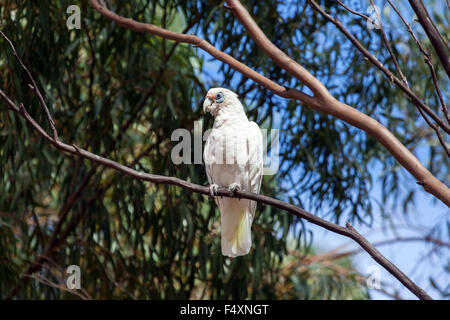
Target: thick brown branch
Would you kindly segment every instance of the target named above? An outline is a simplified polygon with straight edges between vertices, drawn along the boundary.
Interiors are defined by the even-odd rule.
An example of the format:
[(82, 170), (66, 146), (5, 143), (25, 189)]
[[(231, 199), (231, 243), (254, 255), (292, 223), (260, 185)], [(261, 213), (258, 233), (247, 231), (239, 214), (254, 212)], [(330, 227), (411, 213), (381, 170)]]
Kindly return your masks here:
[(315, 104), (316, 101), (310, 96), (298, 90), (291, 88), (287, 88), (276, 83), (253, 70), (233, 57), (217, 49), (205, 40), (193, 35), (189, 35), (175, 32), (161, 28), (151, 24), (141, 23), (129, 18), (125, 18), (118, 15), (101, 5), (95, 0), (90, 0), (91, 5), (100, 13), (107, 18), (115, 22), (122, 27), (138, 32), (152, 34), (168, 39), (193, 45), (202, 49), (210, 54), (215, 58), (229, 65), (247, 77), (253, 80), (279, 96), (287, 98), (301, 97), (302, 101), (309, 104)]
[(259, 47), (279, 66), (285, 70), (294, 77), (303, 83), (313, 92), (315, 96), (324, 99), (330, 95), (328, 91), (322, 83), (311, 74), (302, 66), (291, 58), (281, 50), (274, 45), (261, 30), (259, 27), (239, 1), (231, 0), (227, 0), (230, 9), (246, 29), (249, 34)]
[(450, 58), (448, 54), (448, 50), (446, 44), (443, 42), (439, 32), (435, 27), (430, 17), (426, 8), (420, 0), (408, 0), (411, 6), (416, 14), (419, 21), (426, 33), (440, 60), (448, 76), (450, 77)]

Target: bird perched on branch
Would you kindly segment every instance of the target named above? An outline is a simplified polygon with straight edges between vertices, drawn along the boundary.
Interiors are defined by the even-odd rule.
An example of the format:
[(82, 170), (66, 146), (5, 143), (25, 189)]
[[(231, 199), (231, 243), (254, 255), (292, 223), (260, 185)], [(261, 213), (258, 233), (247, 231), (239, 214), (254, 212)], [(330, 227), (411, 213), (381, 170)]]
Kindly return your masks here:
[(204, 157), (207, 175), (209, 180), (211, 197), (215, 198), (221, 214), (221, 246), (223, 255), (233, 257), (245, 255), (249, 252), (251, 245), (251, 229), (256, 207), (256, 202), (252, 200), (223, 197), (216, 197), (216, 193), (219, 187), (227, 187), (232, 197), (237, 189), (259, 194), (263, 172), (263, 138), (257, 123), (249, 121), (236, 93), (224, 88), (213, 88), (208, 91), (203, 105), (204, 113), (209, 112), (214, 118), (214, 125), (207, 139), (204, 152)]

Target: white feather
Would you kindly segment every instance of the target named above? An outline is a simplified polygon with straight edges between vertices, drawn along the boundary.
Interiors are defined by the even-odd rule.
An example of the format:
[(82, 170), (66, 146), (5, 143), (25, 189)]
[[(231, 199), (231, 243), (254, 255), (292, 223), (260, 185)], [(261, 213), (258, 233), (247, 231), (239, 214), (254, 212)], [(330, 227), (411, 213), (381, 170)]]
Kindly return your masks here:
[[(213, 88), (208, 93), (208, 97), (219, 92), (224, 93), (224, 102), (219, 104), (206, 99), (204, 105), (204, 109), (211, 112), (215, 118), (213, 129), (207, 139), (204, 152), (204, 156), (207, 176), (210, 184), (216, 184), (223, 188), (237, 182), (243, 190), (259, 193), (261, 184), (263, 168), (263, 140), (261, 132), (257, 124), (249, 121), (235, 93), (223, 88)], [(256, 207), (256, 202), (245, 199), (227, 198), (216, 198), (216, 202), (219, 208), (221, 215), (222, 254), (227, 256), (234, 257), (247, 254), (251, 247), (251, 229)]]

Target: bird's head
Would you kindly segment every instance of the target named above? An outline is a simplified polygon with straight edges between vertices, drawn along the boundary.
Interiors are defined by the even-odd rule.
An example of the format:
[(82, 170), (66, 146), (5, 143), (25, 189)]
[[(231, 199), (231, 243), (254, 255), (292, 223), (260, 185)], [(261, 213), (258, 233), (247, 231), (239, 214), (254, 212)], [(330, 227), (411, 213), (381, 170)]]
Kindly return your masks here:
[(205, 100), (203, 104), (203, 109), (205, 113), (208, 112), (212, 114), (210, 115), (216, 116), (220, 109), (229, 107), (230, 106), (241, 105), (238, 99), (238, 95), (235, 93), (227, 89), (218, 87), (220, 88), (211, 88), (208, 92), (206, 96)]

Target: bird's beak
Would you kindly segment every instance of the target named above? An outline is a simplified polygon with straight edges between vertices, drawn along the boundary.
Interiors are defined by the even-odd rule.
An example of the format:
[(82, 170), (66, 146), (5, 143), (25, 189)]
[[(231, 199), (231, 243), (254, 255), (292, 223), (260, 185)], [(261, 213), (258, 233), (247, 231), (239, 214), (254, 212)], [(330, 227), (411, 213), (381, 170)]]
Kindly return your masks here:
[(214, 96), (210, 95), (208, 95), (205, 100), (203, 104), (203, 109), (204, 113), (210, 112), (211, 110), (210, 108), (214, 102), (215, 101)]

